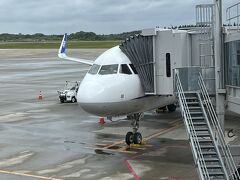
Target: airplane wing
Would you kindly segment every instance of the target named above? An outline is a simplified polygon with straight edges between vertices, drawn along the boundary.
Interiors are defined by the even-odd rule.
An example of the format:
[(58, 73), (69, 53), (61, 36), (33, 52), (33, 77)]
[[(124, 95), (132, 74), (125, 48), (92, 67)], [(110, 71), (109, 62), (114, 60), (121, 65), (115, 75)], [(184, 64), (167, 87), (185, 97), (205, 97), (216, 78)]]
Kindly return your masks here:
[(69, 57), (66, 55), (66, 51), (67, 39), (67, 33), (65, 33), (62, 40), (61, 45), (58, 52), (58, 57), (62, 59), (71, 60), (69, 61), (79, 62), (84, 64), (93, 65), (94, 61), (93, 60), (89, 60), (77, 58)]

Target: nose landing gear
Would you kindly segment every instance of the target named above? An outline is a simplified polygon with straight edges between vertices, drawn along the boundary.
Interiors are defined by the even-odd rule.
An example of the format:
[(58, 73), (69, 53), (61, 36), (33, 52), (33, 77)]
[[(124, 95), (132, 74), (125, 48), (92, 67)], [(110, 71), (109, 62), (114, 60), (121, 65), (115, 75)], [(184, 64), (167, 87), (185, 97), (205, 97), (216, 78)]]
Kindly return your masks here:
[(142, 137), (141, 133), (137, 132), (139, 128), (139, 122), (143, 117), (143, 113), (136, 113), (138, 114), (134, 114), (127, 117), (132, 121), (131, 124), (133, 128), (133, 131), (126, 134), (125, 141), (127, 145), (134, 144), (141, 144), (142, 142)]

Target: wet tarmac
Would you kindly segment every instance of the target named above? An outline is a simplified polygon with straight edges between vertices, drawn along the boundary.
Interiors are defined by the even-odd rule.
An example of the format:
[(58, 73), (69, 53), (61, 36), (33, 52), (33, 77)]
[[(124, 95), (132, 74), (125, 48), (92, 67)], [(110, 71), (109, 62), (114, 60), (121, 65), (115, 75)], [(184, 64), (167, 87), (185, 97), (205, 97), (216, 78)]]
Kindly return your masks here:
[[(123, 117), (114, 118), (112, 122), (108, 121), (103, 125), (98, 124), (98, 117), (89, 114), (85, 112), (76, 104), (66, 103), (61, 105), (58, 99), (57, 91), (62, 89), (66, 80), (77, 81), (81, 81), (90, 66), (60, 60), (56, 58), (57, 50), (0, 50), (0, 81), (1, 85), (0, 92), (1, 99), (0, 104), (0, 179), (15, 180), (24, 179), (67, 179), (90, 179), (88, 180), (134, 179), (191, 180), (198, 179), (189, 145), (179, 111), (173, 113), (163, 112), (159, 114), (152, 112), (145, 113), (144, 121), (140, 123), (140, 131), (145, 139), (145, 143), (141, 146), (133, 147), (130, 150), (124, 143), (125, 134), (131, 129), (130, 122)], [(97, 57), (103, 50), (73, 50), (69, 53), (91, 59)], [(44, 100), (38, 100), (38, 96), (41, 90)]]

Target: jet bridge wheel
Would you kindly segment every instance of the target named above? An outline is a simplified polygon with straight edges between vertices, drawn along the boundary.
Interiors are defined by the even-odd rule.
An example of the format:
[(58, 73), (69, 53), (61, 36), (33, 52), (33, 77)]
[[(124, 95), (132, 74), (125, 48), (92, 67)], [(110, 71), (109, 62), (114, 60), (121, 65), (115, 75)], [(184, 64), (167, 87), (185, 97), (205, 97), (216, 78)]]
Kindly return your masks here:
[(71, 102), (74, 103), (77, 101), (75, 97), (72, 97)]
[(175, 104), (171, 104), (167, 106), (169, 112), (174, 112), (176, 109), (176, 105)]

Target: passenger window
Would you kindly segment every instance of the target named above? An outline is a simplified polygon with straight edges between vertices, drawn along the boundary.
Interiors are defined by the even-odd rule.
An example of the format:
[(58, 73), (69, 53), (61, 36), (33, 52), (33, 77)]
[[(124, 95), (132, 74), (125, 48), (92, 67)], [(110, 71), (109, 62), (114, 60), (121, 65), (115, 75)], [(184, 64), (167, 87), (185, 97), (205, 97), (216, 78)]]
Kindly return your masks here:
[(91, 74), (95, 75), (95, 73), (96, 75), (100, 67), (100, 65), (94, 64), (93, 65), (89, 71), (88, 73)]
[(114, 64), (112, 65), (103, 65), (100, 70), (99, 73), (101, 75), (113, 74), (117, 74), (118, 68), (118, 64)]
[(133, 70), (134, 74), (138, 74), (138, 73), (133, 65), (134, 64), (130, 64), (131, 69)]
[(130, 69), (129, 68), (127, 64), (121, 64), (120, 73), (125, 74), (132, 74)]

